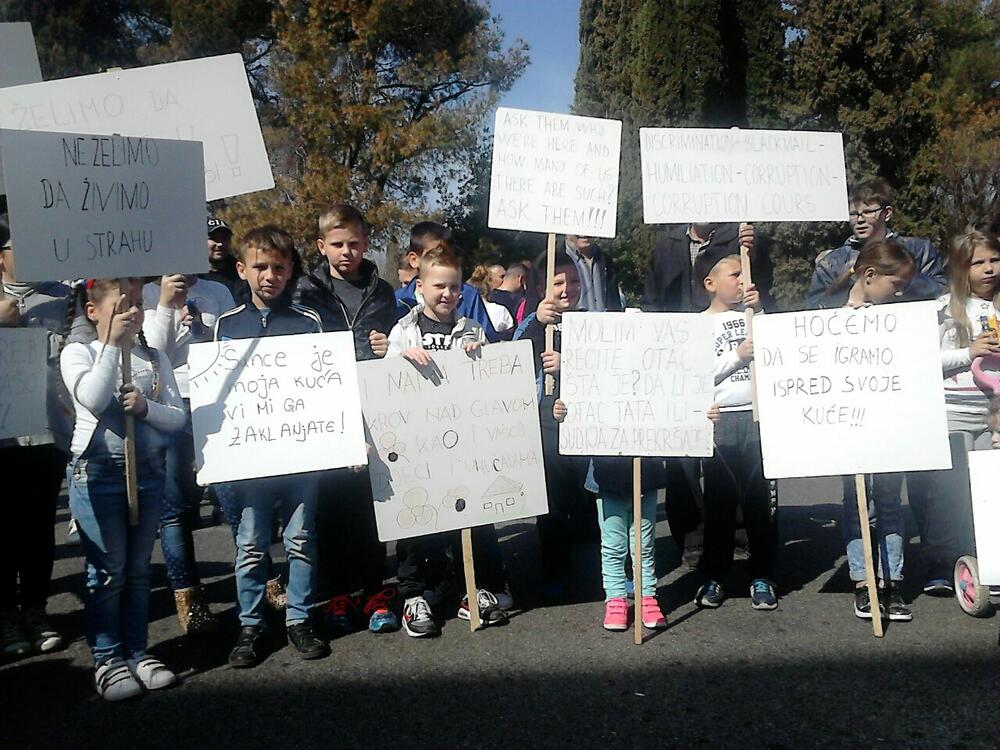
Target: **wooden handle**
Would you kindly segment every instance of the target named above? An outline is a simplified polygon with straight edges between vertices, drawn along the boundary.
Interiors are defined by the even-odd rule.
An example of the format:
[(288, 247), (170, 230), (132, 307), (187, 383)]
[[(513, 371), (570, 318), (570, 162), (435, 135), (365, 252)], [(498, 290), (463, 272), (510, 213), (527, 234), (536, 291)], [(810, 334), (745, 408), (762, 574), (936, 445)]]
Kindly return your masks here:
[[(555, 271), (555, 261), (556, 235), (553, 233), (548, 234), (547, 249), (546, 292), (546, 297), (550, 298), (553, 291)], [(554, 346), (554, 325), (546, 325), (545, 336), (546, 350), (552, 350)], [(549, 396), (553, 395), (555, 386), (554, 376), (546, 374), (544, 383), (545, 391), (545, 395)]]
[(858, 512), (863, 545), (866, 577), (866, 583), (869, 595), (874, 636), (880, 638), (884, 636), (878, 597), (878, 590), (872, 558), (872, 546), (869, 521), (867, 492), (864, 474), (856, 474), (855, 478)]
[(641, 531), (642, 511), (641, 459), (637, 457), (633, 459), (633, 523), (634, 533), (633, 566), (634, 600), (634, 644), (640, 646), (643, 642), (642, 603), (643, 582), (642, 561), (642, 535)]
[[(740, 246), (741, 274), (745, 289), (753, 284), (749, 251), (745, 246)], [(751, 360), (749, 367), (752, 401), (752, 416), (754, 423), (759, 422), (755, 361)], [(746, 308), (745, 315), (747, 337), (752, 340), (752, 324), (754, 312), (752, 308)]]
[(465, 581), (470, 617), (470, 627), (473, 633), (481, 627), (481, 622), (478, 601), (478, 594), (476, 586), (471, 530), (470, 528), (463, 528), (461, 534)]
[[(125, 473), (127, 496), (129, 525), (134, 526), (138, 525), (139, 517), (138, 483), (135, 450), (135, 424), (132, 415), (124, 414), (125, 434), (124, 448), (125, 452)], [(131, 340), (122, 343), (121, 352), (121, 361), (122, 381), (123, 385), (132, 384), (131, 359)], [(120, 294), (129, 295), (129, 279), (119, 279), (119, 288)]]

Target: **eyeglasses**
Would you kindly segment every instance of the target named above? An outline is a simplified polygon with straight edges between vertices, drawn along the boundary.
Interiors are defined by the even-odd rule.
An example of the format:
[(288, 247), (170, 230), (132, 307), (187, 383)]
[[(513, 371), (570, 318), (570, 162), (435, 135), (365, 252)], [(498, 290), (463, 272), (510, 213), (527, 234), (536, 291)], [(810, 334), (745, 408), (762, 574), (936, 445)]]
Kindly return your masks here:
[(877, 214), (886, 208), (886, 206), (879, 206), (875, 208), (864, 209), (860, 211), (849, 211), (849, 219), (853, 221), (859, 218), (872, 219), (879, 215)]

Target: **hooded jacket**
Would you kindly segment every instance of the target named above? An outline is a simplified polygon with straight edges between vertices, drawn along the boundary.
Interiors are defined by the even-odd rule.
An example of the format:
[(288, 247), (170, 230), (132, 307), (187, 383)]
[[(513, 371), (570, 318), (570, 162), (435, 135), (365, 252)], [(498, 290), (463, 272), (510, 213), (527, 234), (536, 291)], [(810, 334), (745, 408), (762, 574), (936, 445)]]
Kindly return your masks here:
[[(418, 322), (424, 308), (424, 304), (418, 304), (396, 323), (388, 337), (388, 349), (387, 356), (398, 356), (408, 349), (422, 347), (422, 336)], [(451, 333), (452, 337), (452, 349), (459, 349), (467, 342), (477, 342), (481, 344), (486, 341), (483, 329), (477, 322), (461, 315), (456, 315), (456, 319)]]
[[(826, 294), (830, 286), (855, 264), (865, 241), (851, 235), (843, 245), (828, 252), (818, 260), (807, 295), (807, 307), (817, 309), (834, 308), (846, 305), (850, 292), (850, 284), (832, 294)], [(941, 257), (928, 239), (902, 236), (889, 232), (887, 238), (899, 241), (915, 259), (917, 272), (899, 301), (933, 300), (937, 298), (947, 286)]]
[[(478, 290), (468, 284), (463, 283), (461, 289), (462, 298), (456, 311), (457, 314), (472, 319), (483, 329), (486, 340), (493, 343), (498, 342), (500, 338), (492, 324), (482, 298)], [(397, 308), (397, 316), (400, 320), (406, 317), (407, 311), (422, 305), (422, 300), (418, 299), (416, 291), (416, 277), (409, 284), (395, 291), (395, 297), (398, 303)]]
[(372, 330), (388, 335), (397, 320), (396, 300), (389, 284), (379, 277), (376, 265), (367, 259), (363, 259), (359, 271), (366, 283), (361, 304), (355, 316), (350, 319), (345, 305), (337, 293), (328, 265), (324, 264), (314, 273), (300, 277), (296, 285), (292, 298), (295, 303), (310, 308), (319, 314), (324, 332), (351, 331), (354, 335), (356, 359), (362, 361), (377, 358), (371, 348), (369, 335)]

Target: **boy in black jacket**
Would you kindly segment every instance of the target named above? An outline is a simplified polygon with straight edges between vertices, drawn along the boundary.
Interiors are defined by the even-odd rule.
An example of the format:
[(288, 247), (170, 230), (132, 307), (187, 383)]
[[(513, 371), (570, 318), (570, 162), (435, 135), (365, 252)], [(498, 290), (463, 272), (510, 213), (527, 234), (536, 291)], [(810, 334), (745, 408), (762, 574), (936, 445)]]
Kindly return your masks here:
[[(337, 470), (325, 473), (321, 481), (318, 515), (318, 601), (330, 600), (323, 618), (332, 635), (339, 635), (355, 631), (363, 622), (374, 634), (398, 630), (399, 620), (390, 607), (396, 591), (384, 586), (386, 546), (378, 540), (368, 471), (362, 468)], [(387, 350), (387, 336), (396, 321), (396, 302), (392, 288), (379, 276), (375, 264), (363, 257), (369, 246), (368, 227), (363, 215), (351, 205), (339, 204), (333, 206), (319, 217), (316, 246), (327, 262), (313, 273), (299, 278), (293, 297), (295, 301), (318, 311), (325, 331), (353, 331), (357, 361), (384, 357)]]
[[(578, 309), (581, 287), (576, 265), (565, 252), (557, 252), (553, 288), (538, 305), (537, 310), (526, 317), (515, 333), (514, 340), (527, 339), (532, 342), (535, 359), (535, 369), (538, 388), (541, 429), (549, 513), (536, 519), (542, 551), (543, 594), (550, 599), (560, 598), (565, 592), (574, 533), (571, 518), (584, 517), (593, 518), (594, 512), (584, 487), (589, 461), (586, 457), (560, 455), (558, 447), (558, 424), (566, 417), (565, 406), (559, 398), (560, 387), (561, 314)], [(545, 330), (549, 323), (555, 326), (553, 349), (546, 349)], [(547, 396), (544, 392), (545, 374), (554, 377), (554, 393)]]
[[(286, 627), (289, 640), (304, 659), (321, 658), (329, 653), (328, 646), (314, 635), (309, 619), (315, 576), (315, 520), (318, 485), (318, 475), (310, 473), (235, 481), (230, 486), (241, 512), (237, 537), (236, 579), (241, 631), (228, 662), (235, 667), (252, 667), (259, 661), (258, 644), (264, 629), (264, 603), (266, 586), (270, 571), (269, 559), (274, 505), (280, 503), (284, 528), (284, 539), (289, 571), (286, 612)], [(291, 303), (283, 292), (293, 275), (296, 252), (292, 238), (285, 231), (273, 226), (264, 226), (249, 232), (241, 243), (236, 272), (248, 283), (251, 301), (219, 316), (215, 330), (215, 341), (322, 332), (319, 316), (313, 311)]]

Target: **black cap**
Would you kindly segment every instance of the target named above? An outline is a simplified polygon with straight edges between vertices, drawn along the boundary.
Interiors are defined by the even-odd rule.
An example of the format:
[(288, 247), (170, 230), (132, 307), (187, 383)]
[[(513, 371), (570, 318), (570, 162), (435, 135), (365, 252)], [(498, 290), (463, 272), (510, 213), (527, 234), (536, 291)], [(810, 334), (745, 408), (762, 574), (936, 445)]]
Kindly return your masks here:
[(226, 231), (231, 235), (233, 233), (230, 227), (222, 219), (210, 216), (207, 219), (207, 233), (208, 235), (217, 230), (222, 229)]
[(731, 248), (727, 244), (713, 247), (710, 246), (698, 254), (695, 261), (693, 276), (695, 287), (700, 289), (703, 285), (703, 281), (720, 261), (730, 256), (734, 256), (738, 259), (740, 258), (739, 254), (733, 252)]

